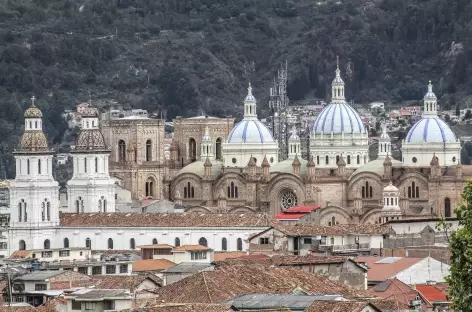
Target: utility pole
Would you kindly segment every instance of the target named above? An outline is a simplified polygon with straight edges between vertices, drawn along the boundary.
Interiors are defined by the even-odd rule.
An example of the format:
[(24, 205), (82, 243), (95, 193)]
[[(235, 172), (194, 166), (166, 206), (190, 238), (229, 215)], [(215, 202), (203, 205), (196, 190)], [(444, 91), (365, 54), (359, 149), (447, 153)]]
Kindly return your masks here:
[(274, 77), (273, 85), (270, 89), (269, 107), (272, 114), (272, 119), (271, 128), (275, 140), (277, 141), (279, 149), (279, 157), (278, 161), (282, 161), (288, 157), (287, 152), (287, 145), (288, 135), (286, 109), (289, 103), (289, 99), (287, 95), (288, 65), (286, 60), (285, 67), (281, 65), (276, 78)]

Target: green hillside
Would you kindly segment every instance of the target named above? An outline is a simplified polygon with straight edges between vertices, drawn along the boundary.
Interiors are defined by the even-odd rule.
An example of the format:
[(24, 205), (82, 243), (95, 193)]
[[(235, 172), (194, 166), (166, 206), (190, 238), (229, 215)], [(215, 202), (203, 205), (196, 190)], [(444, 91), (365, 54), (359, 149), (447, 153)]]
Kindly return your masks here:
[(47, 118), (45, 126), (52, 143), (57, 144), (72, 139), (60, 117), (63, 110), (88, 99), (91, 92), (94, 101), (115, 100), (125, 105), (153, 110), (166, 110), (168, 119), (178, 115), (191, 116), (201, 107), (209, 114), (240, 116), (241, 102), (250, 79), (261, 110), (267, 109), (267, 90), (279, 65), (287, 60), (289, 65), (289, 95), (292, 102), (314, 98), (326, 98), (334, 71), (336, 54), (340, 56), (348, 97), (358, 102), (381, 100), (396, 103), (423, 97), (428, 79), (432, 80), (443, 107), (462, 106), (472, 85), (471, 67), (469, 63), (472, 8), (469, 0), (346, 0), (342, 1), (238, 0), (7, 0), (0, 3), (0, 131), (5, 139), (0, 144), (0, 174), (12, 176), (13, 163), (9, 154), (14, 147), (22, 130), (22, 113), (32, 94), (36, 95), (38, 104)]

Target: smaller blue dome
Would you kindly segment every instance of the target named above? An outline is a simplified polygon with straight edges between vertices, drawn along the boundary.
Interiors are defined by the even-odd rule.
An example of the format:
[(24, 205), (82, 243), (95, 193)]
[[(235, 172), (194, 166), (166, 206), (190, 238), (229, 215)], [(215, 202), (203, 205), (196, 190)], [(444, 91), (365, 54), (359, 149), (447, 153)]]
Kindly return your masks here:
[(436, 116), (430, 118), (423, 118), (413, 125), (406, 137), (406, 142), (411, 143), (435, 143), (456, 142), (457, 140), (455, 135), (446, 123), (438, 117)]
[(244, 119), (240, 122), (233, 128), (228, 137), (228, 143), (275, 143), (272, 135), (265, 125), (256, 119), (250, 120)]

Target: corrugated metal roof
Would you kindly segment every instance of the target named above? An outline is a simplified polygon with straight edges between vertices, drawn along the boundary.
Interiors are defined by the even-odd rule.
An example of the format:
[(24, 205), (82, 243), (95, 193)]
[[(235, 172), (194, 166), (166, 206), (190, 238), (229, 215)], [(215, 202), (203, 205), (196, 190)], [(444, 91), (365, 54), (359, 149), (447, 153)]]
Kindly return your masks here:
[(342, 295), (324, 295), (320, 296), (304, 295), (282, 294), (248, 294), (239, 296), (227, 302), (238, 309), (247, 309), (270, 308), (287, 307), (291, 309), (305, 309), (310, 306), (313, 302), (322, 300), (325, 301), (338, 300), (336, 301), (346, 300)]

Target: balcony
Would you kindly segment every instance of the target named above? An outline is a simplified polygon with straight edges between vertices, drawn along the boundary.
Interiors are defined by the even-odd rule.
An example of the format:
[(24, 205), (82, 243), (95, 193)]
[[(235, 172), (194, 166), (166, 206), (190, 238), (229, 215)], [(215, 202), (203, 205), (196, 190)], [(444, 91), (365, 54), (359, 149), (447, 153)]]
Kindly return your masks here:
[(369, 251), (370, 249), (370, 245), (369, 243), (365, 243), (363, 244), (359, 244), (339, 245), (333, 245), (332, 248), (332, 252), (339, 253), (348, 253), (356, 251)]

